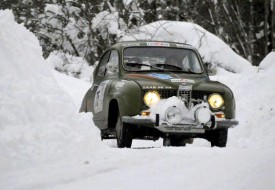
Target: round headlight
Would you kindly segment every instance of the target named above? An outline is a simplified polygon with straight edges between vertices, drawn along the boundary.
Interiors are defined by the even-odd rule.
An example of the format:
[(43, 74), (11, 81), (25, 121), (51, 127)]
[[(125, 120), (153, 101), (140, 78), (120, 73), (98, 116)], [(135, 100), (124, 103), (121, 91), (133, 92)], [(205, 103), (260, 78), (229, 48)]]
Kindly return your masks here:
[(209, 109), (210, 108), (203, 107), (201, 107), (197, 109), (195, 113), (195, 117), (197, 122), (206, 124), (207, 123), (210, 121), (211, 117), (211, 113)]
[(182, 119), (182, 111), (180, 110), (181, 109), (175, 106), (173, 106), (169, 107), (166, 111), (166, 114), (165, 112), (167, 122), (171, 124), (178, 124)]
[(160, 98), (160, 94), (159, 96), (158, 92), (154, 91), (148, 91), (144, 96), (144, 103), (149, 107), (153, 105), (154, 105), (159, 102)]
[(214, 93), (215, 94), (211, 94), (208, 99), (208, 102), (211, 108), (214, 109), (220, 109), (224, 104), (224, 100), (222, 96), (220, 94)]

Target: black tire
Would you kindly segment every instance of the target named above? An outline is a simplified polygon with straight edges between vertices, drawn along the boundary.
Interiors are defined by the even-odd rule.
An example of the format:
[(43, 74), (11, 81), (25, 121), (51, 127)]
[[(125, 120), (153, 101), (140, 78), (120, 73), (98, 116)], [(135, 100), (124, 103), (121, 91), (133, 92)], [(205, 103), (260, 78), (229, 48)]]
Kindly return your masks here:
[(127, 125), (122, 123), (122, 120), (119, 114), (118, 115), (116, 126), (116, 131), (117, 147), (120, 148), (131, 148), (132, 142), (133, 135), (132, 137), (132, 130), (131, 126)]
[(219, 129), (209, 132), (207, 139), (208, 140), (211, 142), (211, 146), (214, 147), (214, 146), (221, 147), (226, 147), (227, 142), (228, 130), (229, 129)]

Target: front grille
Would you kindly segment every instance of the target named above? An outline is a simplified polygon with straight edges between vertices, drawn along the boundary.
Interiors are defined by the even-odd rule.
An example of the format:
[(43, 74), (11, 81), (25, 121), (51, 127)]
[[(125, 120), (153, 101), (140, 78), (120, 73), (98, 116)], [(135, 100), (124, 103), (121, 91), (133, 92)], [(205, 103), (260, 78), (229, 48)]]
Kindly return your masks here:
[(160, 95), (161, 99), (165, 99), (173, 96), (177, 96), (177, 90), (158, 90), (158, 92)]
[(192, 98), (196, 100), (200, 100), (199, 99), (203, 100), (206, 95), (207, 100), (209, 96), (213, 93), (215, 92), (200, 91), (193, 91)]
[[(165, 99), (169, 98), (173, 96), (177, 96), (183, 100), (184, 101), (187, 108), (190, 106), (192, 100), (204, 100), (204, 98), (208, 99), (209, 96), (215, 92), (203, 91), (185, 90), (166, 89), (164, 89), (158, 90), (160, 89), (156, 90), (159, 94), (161, 98), (161, 99)], [(147, 91), (148, 93), (148, 90), (143, 90), (143, 97)]]
[(182, 101), (184, 101), (186, 107), (189, 108), (190, 108), (191, 102), (192, 92), (191, 88), (190, 90), (178, 90), (178, 97), (182, 99)]

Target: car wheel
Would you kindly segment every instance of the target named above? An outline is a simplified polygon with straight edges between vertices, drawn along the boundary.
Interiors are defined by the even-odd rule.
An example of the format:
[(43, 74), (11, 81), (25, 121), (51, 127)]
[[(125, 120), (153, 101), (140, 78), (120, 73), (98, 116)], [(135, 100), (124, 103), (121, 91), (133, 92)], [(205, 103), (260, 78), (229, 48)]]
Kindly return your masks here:
[(211, 131), (209, 134), (208, 139), (211, 143), (212, 148), (213, 146), (222, 147), (226, 147), (228, 133), (228, 129), (216, 129), (218, 130)]
[(121, 118), (119, 114), (118, 117), (116, 125), (116, 134), (117, 144), (118, 148), (123, 148), (128, 147), (126, 148), (131, 148), (132, 142), (132, 131), (131, 126), (127, 125), (123, 123)]

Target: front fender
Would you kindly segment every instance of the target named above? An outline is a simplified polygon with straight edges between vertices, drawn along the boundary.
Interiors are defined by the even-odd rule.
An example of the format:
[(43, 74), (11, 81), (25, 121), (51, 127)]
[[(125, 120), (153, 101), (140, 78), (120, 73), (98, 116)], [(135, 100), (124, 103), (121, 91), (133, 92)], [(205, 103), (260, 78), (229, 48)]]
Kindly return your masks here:
[(233, 93), (230, 88), (223, 84), (219, 82), (215, 81), (209, 81), (205, 83), (201, 83), (195, 86), (194, 85), (194, 90), (209, 91), (210, 91), (223, 94), (224, 102), (225, 109), (223, 110), (227, 119), (234, 119), (235, 117), (235, 99)]
[[(108, 100), (109, 103), (113, 100), (116, 100), (118, 104), (119, 110), (121, 116), (132, 116), (140, 114), (142, 106), (142, 98), (141, 89), (139, 85), (134, 81), (123, 80), (119, 80), (117, 81), (113, 81), (109, 89), (108, 98), (107, 96)], [(109, 108), (108, 109), (109, 104), (108, 105), (104, 108), (108, 108), (104, 110), (108, 110)]]

